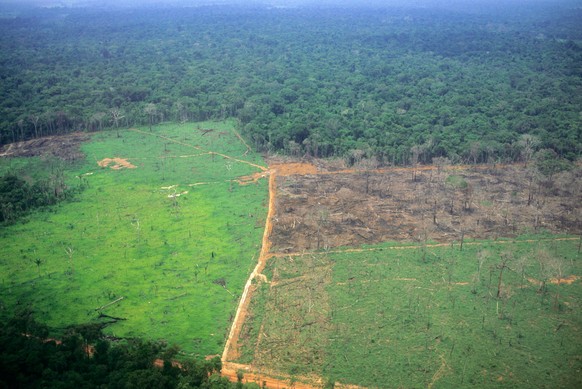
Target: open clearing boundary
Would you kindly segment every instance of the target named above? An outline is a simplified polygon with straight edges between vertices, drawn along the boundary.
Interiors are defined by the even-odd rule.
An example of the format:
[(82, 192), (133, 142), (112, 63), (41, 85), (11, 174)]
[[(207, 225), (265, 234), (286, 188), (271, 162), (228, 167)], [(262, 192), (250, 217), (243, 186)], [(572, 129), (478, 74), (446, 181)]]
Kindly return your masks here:
[[(416, 250), (451, 246), (463, 244), (469, 246), (482, 246), (484, 242), (474, 241), (439, 243), (421, 243), (393, 246), (366, 248), (343, 248), (322, 250), (304, 250), (300, 252), (284, 252), (270, 251), (271, 245), (270, 236), (273, 226), (279, 220), (272, 220), (276, 213), (275, 206), (277, 199), (276, 174), (282, 177), (309, 175), (338, 175), (363, 173), (355, 169), (348, 169), (336, 171), (320, 171), (314, 165), (295, 162), (291, 163), (274, 163), (269, 166), (269, 208), (260, 260), (246, 284), (244, 297), (241, 301), (237, 310), (237, 317), (231, 329), (222, 357), (225, 375), (234, 380), (238, 371), (243, 371), (245, 375), (244, 382), (256, 382), (260, 385), (266, 383), (271, 387), (321, 387), (324, 379), (316, 377), (304, 377), (285, 374), (268, 369), (266, 374), (264, 366), (259, 372), (253, 365), (237, 363), (233, 362), (240, 357), (239, 339), (244, 321), (248, 314), (249, 305), (253, 294), (261, 284), (269, 282), (267, 276), (261, 273), (265, 267), (266, 261), (272, 258), (290, 258), (318, 254), (358, 253), (391, 250)], [(437, 171), (437, 167), (424, 166), (420, 167), (385, 169), (377, 170), (378, 173), (400, 172)], [(518, 242), (525, 243), (560, 241), (575, 241), (581, 238), (569, 237), (518, 240)], [(429, 385), (431, 388), (444, 372), (446, 365), (445, 359), (441, 358), (443, 363), (433, 377)], [(450, 170), (460, 171), (470, 168), (474, 170), (486, 170), (492, 167), (458, 166)], [(504, 245), (515, 243), (514, 240), (496, 240), (487, 242), (488, 245)], [(459, 282), (460, 285), (466, 285), (466, 282)]]

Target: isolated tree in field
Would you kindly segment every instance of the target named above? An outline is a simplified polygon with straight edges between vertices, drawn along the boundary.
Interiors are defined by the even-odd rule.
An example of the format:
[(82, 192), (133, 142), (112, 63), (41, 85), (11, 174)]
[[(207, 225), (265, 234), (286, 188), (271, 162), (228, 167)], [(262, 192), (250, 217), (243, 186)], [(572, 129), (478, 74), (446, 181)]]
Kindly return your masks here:
[(425, 219), (423, 217), (422, 224), (422, 225), (420, 233), (418, 236), (418, 238), (420, 242), (420, 246), (423, 264), (427, 262), (427, 255), (428, 251), (427, 249), (428, 241), (430, 237), (430, 234), (432, 231)]
[(527, 206), (531, 206), (535, 198), (535, 194), (537, 185), (539, 180), (539, 173), (535, 167), (529, 167), (525, 169), (525, 176), (527, 184)]
[(530, 255), (524, 255), (517, 259), (514, 265), (514, 270), (515, 268), (516, 273), (520, 275), (520, 288), (524, 287), (523, 286), (524, 281), (526, 278), (525, 273), (530, 264)]
[(477, 288), (481, 282), (481, 273), (483, 266), (490, 256), (490, 252), (487, 250), (481, 250), (476, 254), (477, 260), (477, 271), (473, 275), (472, 280), (473, 282), (471, 290), (472, 293), (475, 294), (477, 293)]
[(148, 115), (149, 123), (149, 127), (150, 131), (152, 130), (152, 126), (154, 119), (157, 114), (157, 109), (156, 105), (152, 103), (148, 103), (144, 108), (144, 112)]
[(472, 189), (469, 191), (468, 187), (469, 185), (467, 181), (461, 176), (455, 175), (451, 175), (446, 178), (445, 185), (446, 190), (445, 195), (449, 197), (450, 203), (450, 207), (449, 212), (451, 215), (454, 214), (454, 210), (455, 198), (458, 190), (462, 193), (467, 193), (467, 200), (470, 198), (469, 193), (472, 197)]
[(377, 169), (378, 165), (379, 165), (378, 161), (375, 156), (370, 158), (364, 158), (359, 161), (358, 166), (359, 169), (363, 170), (363, 174), (366, 180), (365, 185), (365, 193), (368, 194), (370, 185), (370, 177), (373, 170)]
[(550, 254), (547, 250), (541, 248), (536, 251), (535, 256), (538, 262), (539, 270), (538, 268), (540, 281), (538, 292), (541, 293), (547, 293), (547, 282), (554, 278), (558, 281), (563, 275), (563, 266), (562, 261), (558, 258)]
[(505, 270), (509, 268), (508, 264), (513, 258), (513, 254), (509, 252), (505, 252), (500, 255), (501, 259), (500, 263), (497, 265), (497, 269), (499, 269), (499, 275), (496, 296), (498, 300), (501, 296), (502, 292), (502, 288), (503, 274)]
[(468, 182), (467, 182), (465, 186), (461, 188), (461, 189), (463, 196), (464, 210), (466, 211), (470, 211), (471, 209), (471, 204), (473, 200), (474, 193), (474, 189), (472, 184)]
[(420, 156), (423, 152), (423, 146), (419, 145), (413, 145), (410, 150), (411, 154), (412, 174), (412, 180), (415, 181), (417, 180), (417, 169), (419, 161)]
[(41, 263), (42, 265), (44, 261), (40, 258), (38, 257), (34, 259), (34, 263), (36, 264), (38, 272), (38, 277), (40, 278), (41, 276), (40, 269)]

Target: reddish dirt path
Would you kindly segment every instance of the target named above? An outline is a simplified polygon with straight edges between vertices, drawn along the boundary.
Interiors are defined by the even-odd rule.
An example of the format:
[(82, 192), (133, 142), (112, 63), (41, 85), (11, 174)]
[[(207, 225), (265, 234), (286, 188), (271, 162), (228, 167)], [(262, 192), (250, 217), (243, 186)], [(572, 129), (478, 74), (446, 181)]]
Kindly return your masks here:
[(275, 163), (270, 165), (270, 168), (276, 169), (279, 176), (302, 175), (308, 175), (323, 174), (315, 165), (308, 163)]
[[(304, 162), (274, 162), (268, 166), (277, 170), (279, 176), (306, 175), (336, 175), (362, 173), (378, 173), (426, 171), (436, 170), (440, 169), (434, 165), (425, 165), (398, 167), (389, 167), (374, 169), (349, 168), (334, 170), (329, 170), (325, 168), (321, 168), (312, 163)], [(511, 165), (498, 164), (494, 165), (447, 165), (445, 170), (475, 170), (500, 169)], [(522, 166), (523, 164), (519, 163), (515, 163), (510, 166)]]
[(237, 359), (239, 355), (238, 345), (238, 341), (241, 329), (247, 315), (249, 306), (253, 280), (264, 270), (269, 254), (271, 243), (269, 238), (272, 230), (272, 223), (271, 221), (275, 211), (275, 205), (276, 189), (275, 185), (276, 173), (275, 169), (269, 171), (269, 206), (264, 231), (261, 250), (256, 267), (249, 277), (246, 284), (238, 306), (228, 338), (226, 342), (222, 357), (223, 364), (229, 361)]
[[(316, 378), (310, 379), (306, 377), (299, 377), (298, 380), (289, 376), (283, 375), (277, 373), (269, 372), (267, 374), (254, 371), (252, 366), (226, 362), (228, 363), (223, 363), (221, 374), (232, 382), (238, 382), (237, 372), (240, 371), (243, 373), (242, 383), (255, 383), (262, 387), (274, 388), (281, 389), (285, 388), (302, 389), (310, 389), (323, 387), (321, 380)], [(274, 378), (273, 375), (276, 375), (283, 378)], [(311, 385), (303, 381), (312, 381)]]

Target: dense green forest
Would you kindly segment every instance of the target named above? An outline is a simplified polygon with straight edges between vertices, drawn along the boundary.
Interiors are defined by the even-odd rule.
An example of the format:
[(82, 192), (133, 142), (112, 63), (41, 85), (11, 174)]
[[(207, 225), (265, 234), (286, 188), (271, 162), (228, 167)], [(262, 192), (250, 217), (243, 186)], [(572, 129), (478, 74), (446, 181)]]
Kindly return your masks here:
[(62, 340), (48, 339), (49, 328), (35, 321), (31, 313), (23, 310), (11, 319), (1, 323), (0, 342), (0, 387), (5, 388), (165, 388), (243, 388), (242, 383), (232, 384), (225, 378), (220, 378), (221, 363), (219, 357), (206, 361), (189, 360), (178, 365), (172, 361), (178, 352), (177, 347), (169, 347), (164, 344), (135, 339), (112, 342), (103, 336), (100, 325), (92, 325), (76, 326), (65, 329)]
[(178, 121), (237, 118), (241, 133), (260, 151), (324, 157), (353, 155), (375, 157), (379, 163), (405, 164), (415, 160), (428, 164), (435, 157), (447, 156), (453, 162), (515, 161), (524, 158), (523, 148), (550, 149), (563, 158), (576, 159), (582, 151), (582, 9), (544, 6), (485, 13), (427, 9), (392, 9), (221, 7), (107, 10), (58, 8), (33, 11), (0, 20), (0, 144), (52, 134)]

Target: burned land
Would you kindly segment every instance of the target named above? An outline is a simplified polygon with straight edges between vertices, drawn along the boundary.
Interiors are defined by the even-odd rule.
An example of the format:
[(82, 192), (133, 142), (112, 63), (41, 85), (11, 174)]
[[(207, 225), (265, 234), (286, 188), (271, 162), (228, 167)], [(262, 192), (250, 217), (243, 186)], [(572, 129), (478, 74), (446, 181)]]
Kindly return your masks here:
[(542, 231), (568, 233), (580, 233), (582, 216), (582, 170), (579, 166), (548, 177), (542, 175), (531, 166), (516, 165), (444, 167), (422, 166), (415, 168), (391, 168), (368, 170), (349, 169), (339, 170), (323, 165), (320, 160), (317, 166), (301, 165), (297, 172), (287, 168), (277, 174), (277, 199), (271, 239), (273, 246), (272, 252), (291, 253), (345, 246), (354, 246), (390, 241), (435, 242), (460, 242), (464, 240), (515, 236), (519, 234)]
[(72, 161), (82, 159), (83, 155), (80, 149), (80, 145), (89, 139), (89, 135), (85, 133), (72, 133), (70, 134), (44, 137), (30, 140), (12, 143), (6, 145), (0, 146), (0, 157), (26, 157), (49, 156), (55, 157), (63, 160)]

